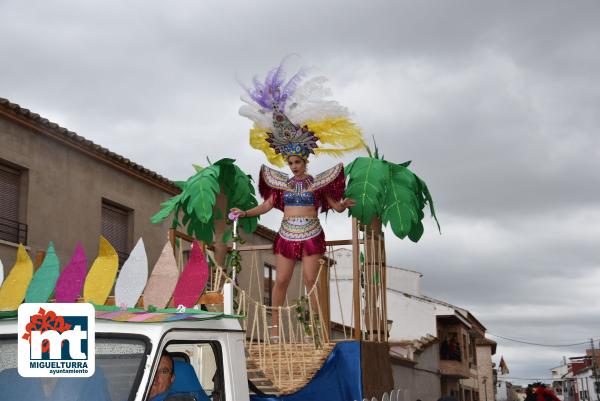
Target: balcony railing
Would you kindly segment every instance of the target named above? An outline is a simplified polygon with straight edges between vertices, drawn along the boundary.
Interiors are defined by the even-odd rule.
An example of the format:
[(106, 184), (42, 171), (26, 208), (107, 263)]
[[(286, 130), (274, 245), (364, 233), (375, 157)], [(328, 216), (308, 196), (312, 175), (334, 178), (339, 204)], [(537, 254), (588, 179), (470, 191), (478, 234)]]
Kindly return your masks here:
[(27, 224), (21, 223), (17, 221), (4, 218), (0, 217), (0, 240), (2, 240), (14, 243), (19, 243), (25, 245), (27, 244), (28, 227)]

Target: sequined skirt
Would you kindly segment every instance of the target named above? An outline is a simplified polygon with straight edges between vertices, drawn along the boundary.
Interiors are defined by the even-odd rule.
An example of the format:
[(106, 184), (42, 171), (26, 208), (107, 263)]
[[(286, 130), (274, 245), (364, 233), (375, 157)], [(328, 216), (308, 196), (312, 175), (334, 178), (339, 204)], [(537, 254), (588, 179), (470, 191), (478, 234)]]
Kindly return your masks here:
[(326, 249), (324, 233), (317, 217), (288, 217), (283, 219), (279, 232), (274, 242), (273, 248), (275, 254), (281, 254), (287, 258), (301, 260), (303, 256), (308, 256), (316, 254), (324, 254)]

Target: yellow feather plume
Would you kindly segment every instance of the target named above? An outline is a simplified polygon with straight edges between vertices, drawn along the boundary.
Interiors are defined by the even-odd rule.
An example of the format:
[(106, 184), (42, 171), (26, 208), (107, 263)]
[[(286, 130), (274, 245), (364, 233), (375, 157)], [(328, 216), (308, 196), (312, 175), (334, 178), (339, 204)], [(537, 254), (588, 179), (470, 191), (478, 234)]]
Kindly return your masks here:
[(265, 154), (267, 158), (270, 163), (279, 167), (283, 167), (285, 165), (285, 161), (282, 155), (276, 153), (274, 149), (270, 147), (270, 144), (265, 140), (268, 138), (267, 131), (265, 128), (260, 127), (255, 124), (250, 131), (250, 145), (254, 148), (261, 151)]
[(316, 154), (323, 153), (338, 157), (347, 152), (363, 149), (365, 145), (360, 128), (347, 118), (334, 118), (322, 120), (317, 122), (313, 121), (309, 121), (305, 123), (311, 131), (315, 133), (319, 139), (320, 144), (319, 148), (315, 149)]

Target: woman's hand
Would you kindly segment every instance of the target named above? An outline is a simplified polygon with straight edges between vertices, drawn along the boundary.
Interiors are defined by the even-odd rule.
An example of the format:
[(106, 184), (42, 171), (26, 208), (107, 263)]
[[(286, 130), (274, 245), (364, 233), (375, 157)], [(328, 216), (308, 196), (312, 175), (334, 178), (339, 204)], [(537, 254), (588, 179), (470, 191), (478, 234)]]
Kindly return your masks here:
[(230, 214), (235, 214), (241, 217), (246, 217), (247, 213), (247, 212), (242, 210), (238, 208), (231, 208), (230, 210)]
[(348, 208), (356, 205), (356, 201), (353, 201), (355, 200), (348, 198), (344, 198), (340, 203), (344, 210)]

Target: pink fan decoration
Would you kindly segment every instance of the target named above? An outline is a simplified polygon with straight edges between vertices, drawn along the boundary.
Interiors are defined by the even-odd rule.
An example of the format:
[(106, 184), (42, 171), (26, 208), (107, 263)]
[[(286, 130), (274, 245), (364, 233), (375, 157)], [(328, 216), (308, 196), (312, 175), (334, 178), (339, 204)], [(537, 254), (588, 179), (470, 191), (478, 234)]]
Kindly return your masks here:
[(65, 303), (74, 303), (80, 295), (83, 287), (87, 272), (87, 261), (85, 253), (81, 243), (78, 243), (72, 258), (60, 275), (57, 281), (55, 289), (55, 294), (56, 302)]
[(208, 263), (199, 243), (194, 240), (192, 247), (190, 258), (183, 271), (175, 288), (173, 295), (174, 304), (176, 307), (182, 305), (187, 308), (193, 307), (196, 303), (204, 289), (208, 279)]

